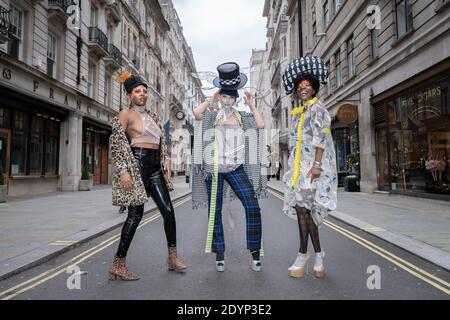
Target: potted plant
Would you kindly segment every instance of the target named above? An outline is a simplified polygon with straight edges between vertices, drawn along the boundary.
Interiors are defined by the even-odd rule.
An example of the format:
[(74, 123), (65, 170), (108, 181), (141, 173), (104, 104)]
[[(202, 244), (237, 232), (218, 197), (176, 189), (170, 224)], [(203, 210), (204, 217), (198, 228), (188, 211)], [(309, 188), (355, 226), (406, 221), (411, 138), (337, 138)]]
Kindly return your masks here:
[(360, 191), (359, 178), (357, 175), (350, 175), (345, 177), (344, 178), (344, 187), (345, 191), (350, 192), (358, 192)]
[(88, 191), (92, 189), (93, 183), (91, 175), (87, 166), (84, 166), (82, 170), (81, 181), (80, 179), (79, 186), (79, 190), (82, 191)]
[(359, 192), (360, 190), (360, 180), (358, 175), (353, 170), (355, 166), (359, 165), (359, 158), (358, 154), (353, 153), (347, 156), (347, 163), (349, 170), (349, 175), (345, 177), (344, 178), (344, 187), (345, 191), (352, 192)]
[(5, 183), (5, 181), (3, 172), (3, 168), (0, 164), (0, 203), (2, 203), (6, 202), (7, 190), (7, 186)]

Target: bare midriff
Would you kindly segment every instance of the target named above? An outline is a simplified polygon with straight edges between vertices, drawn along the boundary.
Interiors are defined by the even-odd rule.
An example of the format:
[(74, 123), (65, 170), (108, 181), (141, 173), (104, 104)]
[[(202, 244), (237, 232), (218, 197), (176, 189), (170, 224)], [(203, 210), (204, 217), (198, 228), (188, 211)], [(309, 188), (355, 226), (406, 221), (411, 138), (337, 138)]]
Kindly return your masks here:
[(159, 144), (155, 144), (141, 143), (137, 143), (132, 146), (132, 148), (140, 148), (151, 149), (155, 149), (155, 150), (159, 149)]

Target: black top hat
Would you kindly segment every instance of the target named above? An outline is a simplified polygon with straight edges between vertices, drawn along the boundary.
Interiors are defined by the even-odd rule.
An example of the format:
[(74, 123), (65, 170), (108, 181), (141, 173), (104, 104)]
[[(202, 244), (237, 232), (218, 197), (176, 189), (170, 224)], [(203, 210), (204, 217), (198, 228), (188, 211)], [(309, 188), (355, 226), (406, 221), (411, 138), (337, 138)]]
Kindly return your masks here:
[(140, 77), (136, 76), (132, 76), (125, 80), (124, 85), (127, 94), (130, 94), (134, 88), (136, 88), (137, 86), (144, 85), (147, 89), (148, 87), (148, 86)]
[(221, 64), (217, 68), (219, 75), (213, 81), (214, 86), (226, 90), (236, 90), (240, 89), (244, 87), (248, 80), (247, 76), (243, 73), (240, 73), (238, 64), (233, 62), (229, 62)]

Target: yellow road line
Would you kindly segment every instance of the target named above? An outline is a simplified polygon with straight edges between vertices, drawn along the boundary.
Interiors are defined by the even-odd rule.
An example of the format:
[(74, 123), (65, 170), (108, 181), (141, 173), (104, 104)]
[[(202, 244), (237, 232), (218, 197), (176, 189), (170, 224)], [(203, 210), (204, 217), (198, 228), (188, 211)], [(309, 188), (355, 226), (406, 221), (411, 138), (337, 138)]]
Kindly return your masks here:
[(388, 255), (409, 267), (416, 270), (424, 275), (429, 277), (438, 282), (450, 288), (450, 283), (447, 282), (433, 275), (422, 269), (403, 259), (382, 248), (363, 238), (337, 225), (328, 221), (324, 223), (329, 225), (327, 226), (332, 226), (340, 230), (349, 234), (355, 238), (373, 247), (383, 253)]
[[(110, 246), (115, 242), (120, 239), (120, 233), (115, 235), (95, 246), (87, 250), (82, 253), (59, 266), (51, 269), (22, 283), (19, 284), (0, 293), (0, 298), (10, 293), (14, 292), (14, 293), (3, 298), (0, 300), (8, 300), (13, 298), (20, 294), (29, 290), (65, 272), (68, 266), (79, 264), (94, 255)], [(137, 229), (144, 227), (147, 224), (161, 217), (161, 213), (157, 213), (143, 220), (140, 224)], [(185, 199), (179, 201), (173, 204), (174, 208), (175, 208), (185, 203), (191, 199), (190, 196)], [(33, 284), (26, 286), (32, 282)], [(27, 287), (20, 289), (20, 288), (25, 286)]]
[(407, 267), (401, 263), (391, 258), (370, 246), (355, 238), (345, 232), (343, 232), (337, 228), (334, 227), (330, 225), (326, 225), (329, 227), (349, 238), (356, 242), (364, 247), (396, 265), (411, 274), (441, 291), (442, 291), (448, 295), (450, 295), (450, 290), (428, 279), (416, 272), (410, 268)]
[[(380, 247), (369, 241), (335, 224), (328, 221), (323, 222), (327, 227), (331, 228), (358, 243), (364, 247), (368, 249), (381, 256), (387, 260), (393, 263), (420, 279), (428, 283), (438, 289), (449, 295), (450, 295), (450, 290), (449, 290), (417, 273), (419, 272), (428, 277), (450, 288), (450, 283), (447, 282), (435, 276), (405, 260)], [(270, 193), (281, 200), (284, 200), (281, 196), (269, 190)], [(378, 228), (378, 232), (385, 229)], [(415, 270), (418, 272), (413, 271)]]
[(382, 228), (376, 227), (368, 227), (364, 228), (361, 228), (361, 230), (369, 232), (385, 232), (386, 230)]

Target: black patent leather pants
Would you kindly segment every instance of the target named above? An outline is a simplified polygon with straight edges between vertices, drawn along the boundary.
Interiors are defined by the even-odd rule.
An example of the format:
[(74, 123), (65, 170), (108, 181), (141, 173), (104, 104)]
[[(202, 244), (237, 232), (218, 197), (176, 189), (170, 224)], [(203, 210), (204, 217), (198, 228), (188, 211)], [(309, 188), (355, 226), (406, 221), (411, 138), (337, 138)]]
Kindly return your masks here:
[[(132, 148), (133, 154), (139, 165), (141, 174), (145, 187), (148, 196), (152, 198), (160, 212), (164, 221), (164, 226), (168, 247), (176, 247), (176, 226), (174, 210), (164, 178), (160, 161), (160, 154), (159, 150), (140, 148)], [(121, 257), (125, 257), (138, 226), (143, 216), (144, 210), (144, 205), (138, 206), (129, 206), (127, 219), (122, 229), (121, 236), (117, 256)]]

